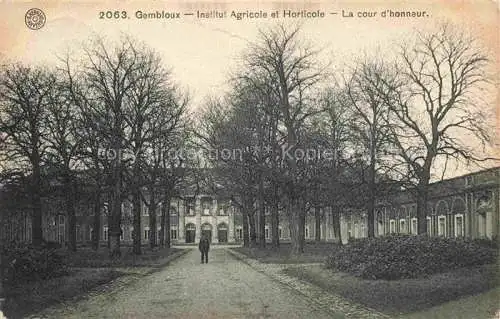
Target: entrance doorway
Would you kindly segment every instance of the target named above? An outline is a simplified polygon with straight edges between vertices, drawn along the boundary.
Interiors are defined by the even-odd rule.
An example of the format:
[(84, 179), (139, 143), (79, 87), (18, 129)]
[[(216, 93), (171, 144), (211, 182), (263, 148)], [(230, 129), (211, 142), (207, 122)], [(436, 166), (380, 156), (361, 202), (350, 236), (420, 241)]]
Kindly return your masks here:
[(210, 243), (212, 240), (212, 226), (210, 224), (206, 223), (201, 226), (201, 235), (204, 236), (209, 239)]
[(228, 234), (227, 236), (228, 230), (227, 225), (224, 223), (222, 223), (218, 225), (218, 242), (221, 243), (227, 243), (228, 241)]
[(194, 243), (195, 241), (196, 229), (195, 225), (191, 223), (186, 225), (186, 234), (185, 239), (186, 237), (186, 243)]

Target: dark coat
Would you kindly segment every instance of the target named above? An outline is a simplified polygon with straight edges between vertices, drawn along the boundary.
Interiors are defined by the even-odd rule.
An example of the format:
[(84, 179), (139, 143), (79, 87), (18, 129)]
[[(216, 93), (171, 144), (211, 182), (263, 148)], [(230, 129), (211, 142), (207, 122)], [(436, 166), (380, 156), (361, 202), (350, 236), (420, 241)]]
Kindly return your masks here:
[(202, 252), (208, 252), (210, 247), (210, 243), (208, 239), (209, 238), (201, 238), (199, 244), (199, 250)]

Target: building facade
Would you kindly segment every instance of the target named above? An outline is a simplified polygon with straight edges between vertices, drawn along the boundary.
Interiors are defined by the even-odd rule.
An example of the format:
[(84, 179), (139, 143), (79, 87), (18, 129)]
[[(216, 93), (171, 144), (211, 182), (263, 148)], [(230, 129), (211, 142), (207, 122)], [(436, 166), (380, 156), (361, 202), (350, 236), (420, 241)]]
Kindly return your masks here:
[[(426, 215), (427, 225), (427, 233), (432, 236), (481, 238), (496, 239), (500, 231), (500, 169), (499, 167), (430, 184), (427, 211)], [(375, 236), (381, 236), (394, 233), (399, 234), (417, 234), (416, 201), (410, 192), (400, 192), (379, 202), (375, 214)], [(353, 211), (342, 215), (342, 239), (367, 237), (367, 228), (366, 211)]]
[[(435, 236), (485, 238), (495, 238), (499, 235), (500, 207), (500, 167), (434, 183), (430, 187), (427, 216), (428, 235)], [(206, 194), (200, 194), (195, 196), (185, 196), (171, 200), (170, 215), (170, 229), (164, 236), (170, 236), (172, 244), (196, 244), (202, 235), (208, 236), (213, 243), (240, 243), (243, 238), (243, 219), (240, 212), (230, 199)], [(375, 217), (375, 235), (380, 236), (394, 233), (405, 234), (417, 234), (416, 202), (409, 192), (399, 192), (378, 202)], [(29, 206), (17, 205), (15, 209), (5, 203), (9, 199), (4, 196), (2, 200), (1, 212), (2, 216), (2, 238), (6, 241), (11, 240), (25, 242), (31, 241), (31, 222)], [(64, 245), (69, 237), (63, 201), (45, 198), (43, 202), (43, 233), (46, 240), (58, 242)], [(76, 208), (76, 228), (78, 245), (90, 245), (93, 233), (93, 222), (94, 218), (91, 199), (82, 194)], [(362, 210), (347, 210), (342, 212), (340, 220), (341, 240), (345, 243), (351, 238), (367, 237), (367, 225), (366, 212)], [(132, 244), (133, 223), (131, 201), (125, 200), (122, 204), (122, 232), (121, 239), (124, 245)], [(339, 241), (334, 232), (332, 211), (329, 207), (321, 209), (320, 237), (322, 241)], [(149, 244), (151, 231), (149, 221), (150, 213), (146, 205), (141, 203), (141, 231), (142, 243)], [(104, 202), (99, 229), (102, 246), (108, 241), (108, 203)], [(314, 240), (316, 236), (315, 218), (312, 213), (307, 216), (304, 233), (306, 241)], [(279, 235), (281, 241), (290, 240), (290, 233), (286, 216), (281, 212), (280, 216)], [(266, 215), (265, 237), (267, 241), (272, 241), (269, 210)], [(161, 202), (156, 211), (158, 223), (161, 219)], [(160, 241), (160, 226), (157, 222), (157, 241)]]

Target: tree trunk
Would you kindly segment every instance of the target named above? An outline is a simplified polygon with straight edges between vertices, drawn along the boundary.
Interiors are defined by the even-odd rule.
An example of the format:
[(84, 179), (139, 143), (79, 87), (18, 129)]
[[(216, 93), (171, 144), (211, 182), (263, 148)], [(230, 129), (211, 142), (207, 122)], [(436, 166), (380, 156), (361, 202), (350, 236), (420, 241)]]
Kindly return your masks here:
[(150, 248), (155, 248), (157, 245), (157, 230), (156, 209), (156, 205), (153, 201), (153, 199), (151, 199), (151, 203), (149, 211), (149, 221), (150, 233), (149, 240)]
[(264, 186), (264, 182), (262, 176), (261, 177), (259, 184), (259, 243), (261, 248), (265, 248), (266, 246), (265, 228), (266, 222), (265, 209)]
[(108, 228), (107, 245), (108, 251), (111, 247), (111, 239), (109, 235), (109, 228), (112, 223), (112, 219), (111, 212), (108, 212), (107, 221)]
[(172, 196), (168, 195), (165, 200), (164, 206), (166, 206), (165, 209), (165, 223), (164, 221), (165, 229), (165, 247), (170, 249), (171, 245), (171, 241), (170, 230), (171, 224), (170, 215), (171, 197)]
[(315, 240), (316, 242), (320, 242), (321, 240), (321, 209), (319, 205), (316, 205), (315, 208)]
[(255, 216), (255, 212), (252, 212), (248, 214), (249, 226), (250, 246), (251, 247), (257, 247), (257, 240), (256, 227)]
[(280, 244), (279, 239), (279, 212), (278, 201), (276, 198), (273, 202), (271, 209), (271, 217), (272, 215), (271, 222), (271, 230), (272, 244), (273, 248), (278, 249)]
[(375, 200), (374, 191), (370, 189), (370, 197), (368, 201), (367, 219), (368, 237), (370, 238), (375, 237)]
[(41, 246), (43, 241), (42, 220), (41, 188), (40, 157), (37, 151), (35, 151), (32, 158), (33, 176), (31, 188), (32, 188), (32, 206), (33, 210), (32, 225), (32, 241), (35, 246)]
[(157, 208), (156, 199), (156, 195), (154, 190), (152, 186), (149, 193), (150, 197), (149, 206), (149, 225), (150, 229), (149, 240), (150, 248), (155, 248), (157, 245), (157, 217), (156, 206)]
[(76, 234), (76, 227), (75, 204), (75, 199), (76, 201), (75, 194), (76, 194), (74, 181), (69, 170), (66, 174), (65, 178), (66, 200), (66, 207), (68, 218), (68, 241), (69, 245), (68, 246), (69, 250), (73, 251), (77, 251)]
[(92, 238), (92, 247), (95, 251), (99, 249), (100, 234), (101, 223), (100, 219), (101, 215), (101, 190), (99, 186), (96, 186), (96, 189), (94, 195), (94, 204), (93, 211), (94, 209), (93, 223)]
[(242, 210), (242, 220), (243, 226), (242, 224), (243, 241), (243, 245), (244, 247), (248, 247), (250, 246), (249, 233), (249, 228), (248, 211), (246, 205)]
[(142, 253), (141, 240), (141, 197), (139, 188), (134, 188), (132, 196), (133, 214), (133, 250), (134, 254), (139, 255)]
[(304, 239), (305, 215), (302, 209), (301, 200), (297, 199), (289, 200), (290, 232), (292, 246), (291, 249), (291, 255), (296, 256), (303, 254), (304, 250)]
[(115, 229), (109, 231), (110, 254), (111, 259), (112, 258), (117, 258), (121, 256), (120, 243), (120, 232)]
[(417, 193), (417, 229), (418, 234), (427, 234), (427, 193), (428, 189), (426, 184), (422, 184), (418, 186)]
[(376, 156), (376, 140), (374, 137), (375, 134), (372, 131), (372, 135), (370, 149), (370, 156), (369, 179), (369, 194), (367, 215), (367, 219), (368, 237), (372, 239), (375, 235), (375, 214), (374, 209), (375, 211), (376, 191), (376, 181), (375, 177), (376, 172), (375, 168)]
[(121, 200), (120, 193), (118, 185), (118, 190), (114, 195), (112, 202), (111, 221), (111, 225), (109, 225), (108, 236), (110, 240), (110, 256), (113, 258), (120, 257), (121, 255), (120, 245), (121, 227)]
[(161, 248), (164, 248), (165, 246), (165, 230), (166, 208), (166, 204), (167, 200), (165, 200), (162, 205), (161, 208), (160, 227), (160, 240), (159, 244)]
[(342, 245), (342, 239), (340, 222), (340, 218), (341, 216), (340, 211), (337, 207), (333, 206), (330, 208), (332, 209), (333, 225), (334, 235), (337, 239), (339, 244)]

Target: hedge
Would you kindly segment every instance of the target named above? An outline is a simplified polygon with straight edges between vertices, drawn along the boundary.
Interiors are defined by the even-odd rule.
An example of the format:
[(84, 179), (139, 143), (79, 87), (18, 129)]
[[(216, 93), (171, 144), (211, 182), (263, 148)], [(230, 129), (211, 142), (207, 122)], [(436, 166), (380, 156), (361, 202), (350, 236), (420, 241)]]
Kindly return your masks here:
[(51, 278), (67, 274), (68, 270), (67, 264), (63, 253), (53, 245), (46, 243), (39, 248), (29, 244), (14, 244), (4, 247), (3, 252), (4, 276), (5, 283), (12, 284), (35, 280)]
[(425, 235), (417, 236), (394, 235), (374, 238), (365, 238), (352, 240), (346, 245), (335, 251), (327, 260), (327, 267), (340, 271), (349, 273), (356, 276), (369, 279), (387, 279), (416, 278), (432, 274), (448, 271), (457, 268), (494, 263), (497, 257), (497, 249), (483, 242), (462, 238), (429, 237)]

